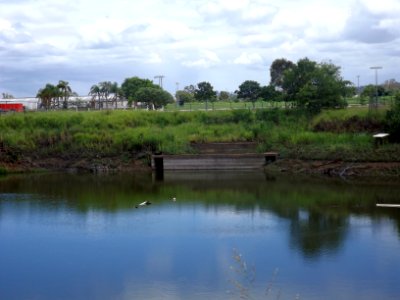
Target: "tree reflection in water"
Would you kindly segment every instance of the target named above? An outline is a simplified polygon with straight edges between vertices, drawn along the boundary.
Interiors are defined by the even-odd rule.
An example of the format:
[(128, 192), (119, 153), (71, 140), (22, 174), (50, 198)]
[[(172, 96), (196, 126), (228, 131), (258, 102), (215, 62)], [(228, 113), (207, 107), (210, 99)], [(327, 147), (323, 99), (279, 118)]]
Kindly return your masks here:
[(348, 225), (348, 218), (342, 216), (330, 214), (325, 214), (315, 211), (311, 211), (307, 212), (299, 212), (291, 217), (290, 234), (290, 246), (299, 249), (306, 258), (316, 258), (323, 254), (334, 253), (339, 250), (346, 236)]

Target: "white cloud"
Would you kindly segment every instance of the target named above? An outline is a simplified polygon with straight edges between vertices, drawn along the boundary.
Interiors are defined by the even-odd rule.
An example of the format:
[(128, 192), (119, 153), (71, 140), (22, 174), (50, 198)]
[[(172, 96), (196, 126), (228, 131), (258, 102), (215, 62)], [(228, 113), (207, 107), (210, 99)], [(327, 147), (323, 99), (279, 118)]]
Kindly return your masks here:
[[(146, 1), (118, 0), (111, 1), (99, 0), (71, 1), (30, 0), (0, 1), (0, 66), (1, 70), (0, 91), (7, 90), (19, 96), (22, 82), (24, 92), (35, 94), (42, 84), (63, 79), (76, 83), (83, 95), (88, 91), (82, 88), (107, 79), (122, 82), (124, 77), (135, 76), (151, 78), (162, 71), (166, 77), (166, 86), (174, 92), (175, 82), (200, 79), (210, 81), (218, 89), (235, 90), (243, 80), (259, 78), (265, 84), (269, 66), (274, 59), (284, 57), (294, 61), (306, 56), (314, 60), (332, 59), (340, 63), (346, 76), (353, 77), (364, 69), (366, 73), (371, 60), (381, 65), (385, 62), (390, 62), (381, 72), (381, 78), (399, 76), (395, 66), (399, 64), (400, 34), (400, 0), (394, 0), (300, 0), (296, 1), (290, 0), (196, 0), (192, 1), (176, 0), (150, 0)], [(32, 70), (40, 70), (40, 76), (32, 75)]]
[(198, 58), (194, 60), (187, 60), (182, 63), (184, 66), (191, 67), (209, 68), (210, 67), (215, 66), (221, 62), (220, 58), (218, 56), (215, 52), (208, 50), (201, 50)]
[(257, 53), (249, 53), (245, 52), (243, 53), (233, 61), (234, 64), (245, 65), (259, 64), (263, 62), (263, 60), (261, 56)]

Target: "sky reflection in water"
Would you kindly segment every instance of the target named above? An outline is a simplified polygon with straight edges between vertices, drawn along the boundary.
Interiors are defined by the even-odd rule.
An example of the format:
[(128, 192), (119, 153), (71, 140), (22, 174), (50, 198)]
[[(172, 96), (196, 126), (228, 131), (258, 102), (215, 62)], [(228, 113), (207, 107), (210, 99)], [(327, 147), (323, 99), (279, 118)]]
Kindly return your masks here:
[[(246, 295), (259, 299), (293, 299), (298, 295), (303, 299), (396, 299), (400, 292), (398, 281), (400, 277), (400, 220), (399, 211), (375, 208), (375, 201), (399, 202), (399, 185), (351, 183), (332, 180), (266, 177), (261, 173), (211, 173), (181, 174), (166, 174), (164, 182), (155, 182), (151, 176), (108, 175), (104, 176), (74, 175), (42, 175), (9, 177), (0, 179), (0, 295), (5, 299), (205, 299), (236, 299)], [(147, 199), (153, 204), (136, 209), (135, 205)], [(246, 282), (252, 267), (255, 271), (255, 282)], [(234, 249), (242, 255), (241, 261), (233, 260)], [(240, 263), (246, 263), (246, 270), (240, 267)], [(239, 268), (240, 272), (236, 273), (232, 268)], [(272, 287), (267, 296), (266, 289)]]

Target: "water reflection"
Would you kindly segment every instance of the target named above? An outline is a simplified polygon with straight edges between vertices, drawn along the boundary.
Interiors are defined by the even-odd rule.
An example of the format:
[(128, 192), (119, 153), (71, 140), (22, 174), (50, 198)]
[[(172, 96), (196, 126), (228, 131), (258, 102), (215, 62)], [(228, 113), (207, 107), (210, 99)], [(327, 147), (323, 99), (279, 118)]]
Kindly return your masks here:
[[(350, 215), (367, 216), (373, 220), (392, 219), (400, 237), (400, 210), (375, 208), (376, 202), (396, 203), (400, 202), (400, 186), (394, 185), (363, 183), (350, 183), (339, 180), (328, 180), (324, 178), (316, 178), (312, 180), (302, 177), (277, 177), (259, 172), (244, 172), (240, 173), (224, 172), (199, 172), (195, 173), (175, 172), (166, 174), (162, 182), (154, 180), (154, 176), (150, 173), (130, 174), (115, 174), (98, 176), (69, 174), (40, 174), (25, 176), (9, 176), (0, 180), (0, 193), (2, 193), (2, 200), (7, 199), (6, 193), (19, 195), (13, 199), (22, 202), (27, 200), (24, 195), (39, 195), (36, 199), (48, 209), (62, 211), (67, 207), (71, 210), (86, 214), (90, 217), (96, 211), (115, 212), (134, 209), (142, 201), (151, 201), (155, 206), (171, 202), (172, 198), (177, 198), (180, 204), (199, 203), (212, 210), (223, 210), (228, 205), (238, 212), (243, 211), (255, 212), (259, 210), (272, 213), (279, 217), (290, 221), (290, 246), (301, 250), (304, 256), (310, 258), (315, 257), (322, 253), (333, 253), (339, 249), (346, 236)], [(0, 201), (0, 214), (2, 205)]]
[[(225, 299), (230, 270), (232, 249), (236, 248), (243, 252), (249, 264), (254, 263), (258, 283), (254, 284), (251, 295), (265, 295), (266, 284), (277, 266), (282, 274), (279, 284), (284, 287), (282, 299), (292, 299), (299, 292), (309, 299), (347, 299), (381, 295), (388, 299), (400, 292), (396, 284), (399, 275), (400, 261), (398, 254), (400, 247), (400, 210), (376, 208), (375, 202), (399, 203), (400, 186), (389, 183), (351, 182), (321, 178), (284, 177), (248, 172), (235, 173), (213, 172), (181, 173), (165, 173), (163, 181), (154, 180), (152, 174), (113, 174), (100, 176), (68, 174), (43, 174), (11, 176), (0, 178), (0, 294), (15, 295), (13, 289), (6, 287), (14, 280), (25, 285), (20, 298), (31, 298), (40, 288), (44, 296), (38, 299), (66, 298), (106, 298), (127, 299), (132, 298)], [(152, 205), (136, 209), (135, 205), (150, 200)], [(76, 289), (68, 292), (63, 282)], [(67, 294), (64, 298), (58, 295), (60, 289)], [(376, 282), (376, 278), (381, 278), (388, 283)], [(55, 288), (48, 286), (49, 281)]]

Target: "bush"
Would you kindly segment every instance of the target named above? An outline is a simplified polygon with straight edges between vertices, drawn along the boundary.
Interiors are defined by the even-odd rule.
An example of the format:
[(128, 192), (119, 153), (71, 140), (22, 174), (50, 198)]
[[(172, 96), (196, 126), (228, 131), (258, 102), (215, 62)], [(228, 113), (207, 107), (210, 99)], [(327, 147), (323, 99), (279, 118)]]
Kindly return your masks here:
[(397, 95), (396, 93), (394, 104), (391, 110), (387, 111), (386, 116), (386, 127), (387, 131), (390, 135), (389, 137), (390, 141), (395, 142), (400, 142), (400, 93), (398, 93)]

